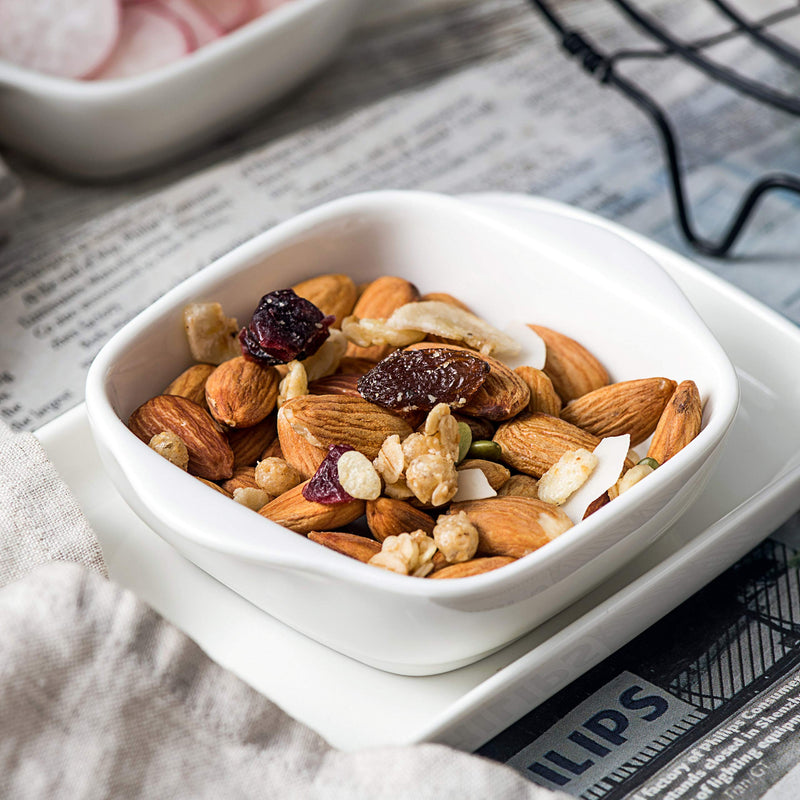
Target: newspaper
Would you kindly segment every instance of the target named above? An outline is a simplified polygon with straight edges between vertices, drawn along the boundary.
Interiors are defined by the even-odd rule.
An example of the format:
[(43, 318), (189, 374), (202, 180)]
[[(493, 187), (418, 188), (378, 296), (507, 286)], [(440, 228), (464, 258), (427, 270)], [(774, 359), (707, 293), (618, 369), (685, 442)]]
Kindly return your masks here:
[(508, 763), (539, 784), (591, 800), (708, 800), (712, 798), (761, 798), (765, 800), (794, 800), (800, 793), (800, 517), (798, 514), (730, 569), (630, 643), (484, 745), (478, 753)]
[[(12, 238), (0, 250), (0, 312), (5, 334), (0, 345), (0, 414), (15, 430), (36, 428), (82, 399), (85, 372), (95, 353), (116, 329), (172, 286), (248, 238), (303, 209), (349, 193), (378, 188), (412, 188), (456, 193), (488, 190), (539, 193), (595, 211), (680, 248), (658, 148), (648, 121), (617, 94), (604, 88), (559, 53), (553, 35), (523, 0), (488, 0), (478, 3), (449, 3), (436, 13), (410, 13), (365, 27), (320, 81), (240, 136), (156, 176), (112, 186), (77, 186), (45, 175), (8, 156), (26, 187), (27, 199)], [(680, 128), (689, 123), (685, 139), (699, 219), (710, 229), (731, 210), (747, 177), (798, 159), (792, 129), (697, 75), (669, 64), (638, 64), (641, 81), (659, 85)], [(777, 195), (764, 205), (742, 250), (755, 256), (709, 266), (795, 320), (800, 320), (800, 273), (790, 262), (800, 243), (794, 200)], [(571, 0), (563, 5), (576, 25), (584, 25), (616, 47), (630, 33), (591, 0)], [(659, 5), (685, 22), (675, 4), (663, 0)]]
[[(11, 153), (3, 154), (25, 187), (25, 201), (10, 237), (0, 247), (0, 416), (16, 430), (36, 428), (82, 400), (86, 370), (97, 351), (121, 325), (173, 286), (246, 239), (305, 209), (346, 194), (378, 188), (417, 189), (451, 193), (499, 191), (541, 194), (601, 214), (686, 253), (687, 249), (676, 228), (659, 145), (649, 121), (616, 92), (604, 87), (563, 55), (551, 31), (524, 0), (410, 0), (373, 10), (336, 62), (320, 76), (238, 134), (151, 176), (109, 185), (79, 185), (48, 175)], [(482, 753), (510, 763), (537, 782), (588, 798), (784, 798), (800, 796), (796, 746), (800, 715), (798, 576), (795, 554), (800, 548), (800, 524), (797, 517), (702, 593), (482, 748)], [(696, 224), (706, 236), (714, 236), (732, 213), (748, 183), (769, 171), (800, 171), (800, 154), (795, 143), (799, 123), (748, 101), (673, 60), (653, 59), (619, 67), (666, 106), (680, 136)], [(733, 259), (704, 264), (796, 322), (800, 322), (800, 231), (797, 198), (781, 193), (765, 200)], [(606, 2), (563, 0), (556, 5), (574, 25), (607, 49), (643, 47), (643, 38)], [(724, 26), (710, 5), (651, 0), (641, 4), (682, 31), (712, 34)], [(750, 43), (728, 42), (716, 54), (744, 72), (784, 86), (798, 83)], [(778, 0), (749, 0), (738, 5), (752, 15), (775, 9)]]

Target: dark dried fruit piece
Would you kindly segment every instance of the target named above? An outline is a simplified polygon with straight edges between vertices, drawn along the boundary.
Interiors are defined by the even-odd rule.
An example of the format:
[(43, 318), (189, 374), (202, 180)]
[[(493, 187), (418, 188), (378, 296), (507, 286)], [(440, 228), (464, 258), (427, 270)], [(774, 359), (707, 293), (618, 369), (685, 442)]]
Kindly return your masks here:
[(466, 351), (443, 348), (429, 348), (420, 350), (397, 350), (386, 357), (358, 381), (358, 389), (362, 396), (369, 401), (388, 409), (407, 411), (414, 410), (429, 410), (439, 403), (445, 403), (454, 408), (462, 407), (478, 391), (489, 373), (489, 366), (483, 359)]
[(239, 336), (243, 354), (251, 360), (267, 366), (289, 362), (296, 359), (301, 360), (315, 353), (329, 336), (328, 328), (335, 320), (335, 316), (326, 316), (311, 302), (298, 296), (292, 289), (283, 289), (266, 294), (261, 299), (248, 326), (242, 329)]
[(354, 498), (346, 492), (339, 481), (338, 474), (338, 462), (341, 455), (355, 448), (348, 445), (331, 445), (326, 456), (315, 473), (302, 490), (303, 497), (308, 501), (328, 505), (351, 502)]

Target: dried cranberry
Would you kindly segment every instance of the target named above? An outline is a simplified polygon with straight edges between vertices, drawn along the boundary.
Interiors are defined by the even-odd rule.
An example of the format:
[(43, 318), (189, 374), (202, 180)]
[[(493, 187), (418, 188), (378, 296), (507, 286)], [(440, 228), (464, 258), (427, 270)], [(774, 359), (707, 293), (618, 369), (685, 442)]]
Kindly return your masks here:
[(352, 496), (346, 492), (339, 481), (338, 474), (338, 461), (343, 453), (353, 450), (354, 448), (348, 445), (330, 445), (328, 453), (316, 472), (302, 490), (303, 497), (309, 501), (328, 505), (343, 503), (353, 500)]
[(397, 350), (385, 358), (359, 380), (358, 389), (364, 398), (385, 408), (396, 410), (429, 410), (439, 403), (444, 403), (457, 408), (467, 403), (484, 382), (490, 368), (486, 361), (466, 351), (443, 348), (427, 348), (412, 350)]
[(303, 359), (314, 354), (329, 336), (328, 328), (335, 320), (335, 316), (326, 316), (311, 302), (298, 296), (292, 289), (284, 289), (269, 293), (262, 297), (247, 327), (243, 328), (239, 335), (243, 353), (248, 358), (268, 366)]

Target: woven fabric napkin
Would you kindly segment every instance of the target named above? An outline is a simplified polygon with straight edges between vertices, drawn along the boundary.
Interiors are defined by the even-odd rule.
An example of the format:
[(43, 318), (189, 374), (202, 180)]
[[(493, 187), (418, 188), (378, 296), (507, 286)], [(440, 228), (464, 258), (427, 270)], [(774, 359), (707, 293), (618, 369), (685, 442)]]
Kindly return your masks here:
[(346, 754), (331, 747), (316, 733), (293, 720), (266, 698), (210, 660), (197, 645), (126, 590), (109, 581), (98, 543), (75, 501), (32, 434), (13, 435), (0, 424), (0, 797), (18, 800), (109, 798), (364, 798), (372, 800), (493, 798), (539, 800), (560, 797), (532, 784), (507, 767), (439, 745), (374, 748)]

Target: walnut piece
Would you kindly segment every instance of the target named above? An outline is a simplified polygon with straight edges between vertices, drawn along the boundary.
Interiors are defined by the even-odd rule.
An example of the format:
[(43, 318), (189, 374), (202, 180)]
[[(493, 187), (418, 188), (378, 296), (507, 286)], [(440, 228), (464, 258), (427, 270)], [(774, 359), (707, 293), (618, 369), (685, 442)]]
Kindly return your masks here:
[(540, 500), (556, 505), (561, 505), (579, 488), (583, 485), (597, 465), (599, 459), (594, 453), (582, 448), (563, 453), (560, 459), (541, 476), (538, 483), (538, 496)]
[(255, 480), (259, 487), (271, 495), (278, 496), (302, 483), (303, 479), (300, 473), (283, 459), (278, 457), (268, 457), (259, 462), (255, 469)]
[(193, 303), (186, 306), (183, 311), (183, 321), (191, 354), (195, 361), (214, 364), (218, 364), (242, 354), (238, 339), (238, 326), (236, 318), (228, 318), (224, 313), (220, 303), (213, 302), (209, 303)]
[(434, 541), (449, 563), (456, 563), (470, 560), (476, 553), (479, 541), (479, 534), (477, 529), (470, 521), (466, 513), (462, 511), (455, 514), (440, 515), (433, 531)]
[(148, 444), (153, 450), (173, 464), (183, 470), (187, 470), (189, 458), (188, 450), (185, 443), (178, 435), (171, 431), (162, 431), (151, 438)]
[(432, 560), (437, 548), (434, 540), (421, 530), (417, 530), (410, 533), (402, 533), (396, 536), (389, 536), (383, 541), (381, 551), (372, 557), (368, 563), (375, 566), (405, 575), (410, 575), (414, 577), (424, 577), (432, 571), (434, 566)]

